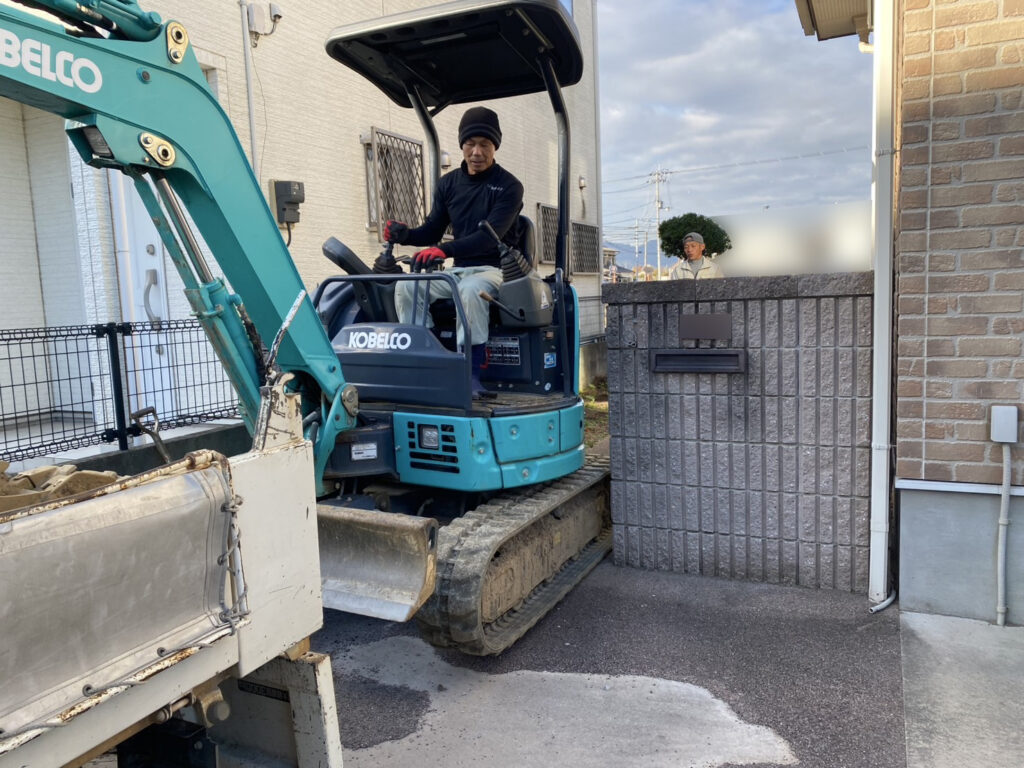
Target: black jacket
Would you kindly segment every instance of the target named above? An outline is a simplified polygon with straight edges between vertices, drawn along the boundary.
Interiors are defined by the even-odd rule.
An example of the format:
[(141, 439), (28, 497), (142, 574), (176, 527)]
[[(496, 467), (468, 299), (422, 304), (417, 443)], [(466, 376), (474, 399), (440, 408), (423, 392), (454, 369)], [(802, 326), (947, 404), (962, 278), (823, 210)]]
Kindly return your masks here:
[(437, 246), (452, 258), (456, 267), (481, 266), (499, 266), (499, 253), (491, 234), (478, 229), (479, 221), (486, 219), (505, 243), (517, 247), (521, 235), (518, 216), (522, 208), (523, 186), (515, 177), (496, 163), (484, 173), (469, 175), (465, 161), (460, 167), (444, 175), (438, 182), (431, 209), (423, 225), (410, 230), (404, 241), (408, 245), (426, 246), (438, 244), (450, 222), (454, 239)]

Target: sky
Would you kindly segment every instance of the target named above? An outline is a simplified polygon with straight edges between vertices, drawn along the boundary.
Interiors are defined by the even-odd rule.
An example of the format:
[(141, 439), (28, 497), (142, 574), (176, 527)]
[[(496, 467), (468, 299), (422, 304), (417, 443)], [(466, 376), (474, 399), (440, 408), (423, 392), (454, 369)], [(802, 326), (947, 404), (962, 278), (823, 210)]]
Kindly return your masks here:
[(655, 188), (651, 175), (658, 169), (672, 171), (661, 186), (662, 220), (691, 211), (711, 216), (869, 199), (870, 193), (872, 56), (858, 51), (856, 36), (820, 42), (804, 35), (793, 0), (597, 0), (604, 241), (632, 244), (635, 219), (649, 222), (650, 237), (654, 238)]

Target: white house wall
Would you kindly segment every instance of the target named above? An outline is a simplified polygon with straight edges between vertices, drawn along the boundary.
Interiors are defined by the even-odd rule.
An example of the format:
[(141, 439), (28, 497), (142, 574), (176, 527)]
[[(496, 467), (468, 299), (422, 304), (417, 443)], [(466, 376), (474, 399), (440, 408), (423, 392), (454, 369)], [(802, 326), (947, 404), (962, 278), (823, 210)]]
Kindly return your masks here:
[(24, 107), (24, 121), (31, 179), (31, 195), (34, 214), (35, 232), (45, 320), (47, 326), (74, 325), (85, 322), (85, 309), (81, 286), (81, 269), (77, 247), (77, 233), (70, 185), (68, 144), (62, 119), (30, 107)]
[[(299, 4), (278, 3), (285, 15), (273, 36), (261, 38), (253, 52), (255, 110), (261, 187), (267, 195), (270, 179), (304, 181), (306, 201), (301, 207), (301, 222), (294, 228), (291, 253), (309, 288), (337, 271), (322, 255), (320, 246), (328, 236), (337, 236), (370, 263), (381, 249), (375, 233), (368, 230), (364, 155), (360, 137), (376, 127), (421, 140), (423, 133), (413, 111), (395, 106), (372, 85), (325, 55), (324, 42), (334, 27), (429, 5), (425, 2), (354, 2), (343, 4), (318, 0)], [(145, 6), (184, 23), (202, 64), (221, 62), (215, 73), (218, 94), (247, 152), (250, 144), (239, 12), (237, 2), (202, 3), (191, 0), (171, 0)], [(537, 203), (557, 203), (556, 126), (546, 94), (495, 101), (502, 122), (503, 142), (497, 160), (523, 180), (525, 189), (524, 212), (535, 219)], [(571, 218), (596, 225), (598, 221), (596, 99), (596, 76), (591, 66), (582, 83), (565, 91), (572, 125)], [(456, 105), (438, 115), (437, 125), (442, 148), (458, 163), (457, 124), (464, 108)], [(593, 9), (591, 3), (577, 0), (575, 11), (586, 56), (593, 51)], [(578, 287), (584, 295), (598, 295), (598, 277), (579, 276)], [(580, 193), (578, 177), (588, 178), (588, 187)]]
[(32, 201), (22, 108), (19, 104), (0, 98), (0, 183), (4, 191), (4, 203), (0, 207), (0, 299), (0, 328), (20, 328), (42, 325), (45, 319), (41, 290)]
[[(274, 35), (262, 37), (253, 51), (256, 139), (261, 188), (267, 196), (270, 179), (304, 181), (306, 201), (301, 207), (301, 222), (294, 228), (291, 252), (309, 288), (336, 271), (320, 252), (324, 239), (335, 235), (371, 263), (381, 246), (368, 227), (364, 155), (360, 137), (373, 126), (421, 140), (423, 133), (413, 112), (391, 104), (377, 89), (327, 56), (323, 44), (333, 27), (431, 4), (417, 1), (360, 1), (341, 4), (324, 0), (286, 1), (279, 3), (285, 16)], [(2, 268), (18, 274), (0, 289), (19, 297), (16, 318), (0, 315), (0, 327), (65, 323), (78, 313), (83, 323), (121, 320), (107, 183), (104, 174), (81, 164), (73, 155), (67, 165), (74, 197), (72, 202), (54, 188), (38, 196), (43, 210), (37, 218), (42, 253), (36, 255), (30, 190), (27, 183), (20, 106), (5, 101), (0, 116), (6, 122), (0, 142), (14, 143), (14, 151), (3, 151), (0, 168), (25, 190), (0, 213), (0, 230), (13, 256), (16, 242), (19, 258), (5, 260)], [(144, 7), (183, 24), (247, 152), (250, 144), (240, 9), (236, 0), (146, 0)], [(557, 203), (557, 128), (545, 93), (493, 103), (501, 117), (504, 136), (497, 160), (523, 180), (525, 188), (524, 212), (535, 218), (537, 203)], [(571, 218), (596, 226), (599, 221), (595, 70), (593, 66), (593, 2), (577, 0), (574, 9), (589, 67), (582, 83), (565, 91), (572, 129)], [(73, 220), (80, 257), (81, 300), (76, 304), (63, 301), (71, 279), (51, 279), (69, 239)], [(457, 126), (463, 107), (444, 110), (437, 120), (442, 146), (458, 164)], [(40, 265), (48, 294), (54, 289), (54, 318), (45, 317), (39, 295)], [(579, 275), (576, 284), (583, 298), (599, 295), (598, 276)], [(187, 307), (169, 273), (172, 316), (187, 316)], [(58, 184), (51, 172), (57, 160), (48, 153), (42, 173), (48, 184)], [(52, 127), (41, 117), (31, 123), (49, 137)], [(581, 175), (589, 181), (584, 191), (577, 184)]]
[(83, 323), (104, 323), (122, 320), (114, 248), (114, 242), (106, 172), (85, 165), (75, 151), (67, 144), (74, 209), (84, 311)]

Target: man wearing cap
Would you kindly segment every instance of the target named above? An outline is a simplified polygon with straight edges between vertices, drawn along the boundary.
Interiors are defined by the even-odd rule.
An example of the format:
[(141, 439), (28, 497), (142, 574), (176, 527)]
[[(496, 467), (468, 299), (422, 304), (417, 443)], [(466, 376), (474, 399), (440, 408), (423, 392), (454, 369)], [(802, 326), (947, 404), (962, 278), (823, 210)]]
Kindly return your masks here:
[[(388, 221), (384, 233), (386, 241), (401, 245), (430, 246), (414, 254), (414, 264), (420, 269), (452, 257), (455, 266), (447, 272), (456, 280), (462, 305), (466, 310), (472, 345), (473, 390), (476, 395), (483, 391), (478, 374), (485, 358), (485, 343), (488, 338), (489, 304), (478, 296), (482, 290), (493, 294), (502, 283), (499, 252), (492, 236), (477, 225), (486, 219), (504, 243), (517, 247), (521, 235), (518, 219), (523, 199), (523, 186), (514, 176), (496, 163), (494, 157), (502, 137), (497, 113), (485, 107), (472, 107), (465, 112), (459, 124), (459, 140), (464, 159), (460, 167), (444, 175), (437, 184), (429, 214), (421, 226), (412, 229), (402, 222)], [(407, 322), (422, 315), (428, 285), (431, 300), (451, 297), (451, 285), (441, 281), (403, 281), (396, 284), (395, 303), (400, 322)], [(450, 223), (454, 240), (440, 242)], [(460, 323), (457, 339), (460, 346), (464, 345), (463, 330)]]
[(684, 258), (670, 271), (670, 279), (700, 279), (723, 278), (724, 274), (718, 265), (704, 255), (706, 248), (703, 236), (696, 232), (690, 232), (683, 237)]

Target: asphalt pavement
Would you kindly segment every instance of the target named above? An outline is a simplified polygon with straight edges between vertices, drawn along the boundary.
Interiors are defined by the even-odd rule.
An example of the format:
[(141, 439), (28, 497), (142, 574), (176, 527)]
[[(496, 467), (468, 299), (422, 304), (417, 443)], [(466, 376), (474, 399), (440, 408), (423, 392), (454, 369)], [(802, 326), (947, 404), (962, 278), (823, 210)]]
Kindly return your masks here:
[(863, 595), (740, 582), (615, 567), (608, 559), (515, 646), (498, 657), (478, 658), (432, 648), (418, 639), (415, 628), (327, 611), (324, 628), (313, 638), (314, 649), (332, 654), (346, 768), (443, 764), (447, 766), (739, 766), (795, 765), (826, 768), (894, 768), (908, 766), (901, 656), (900, 614), (894, 607), (873, 616)]

